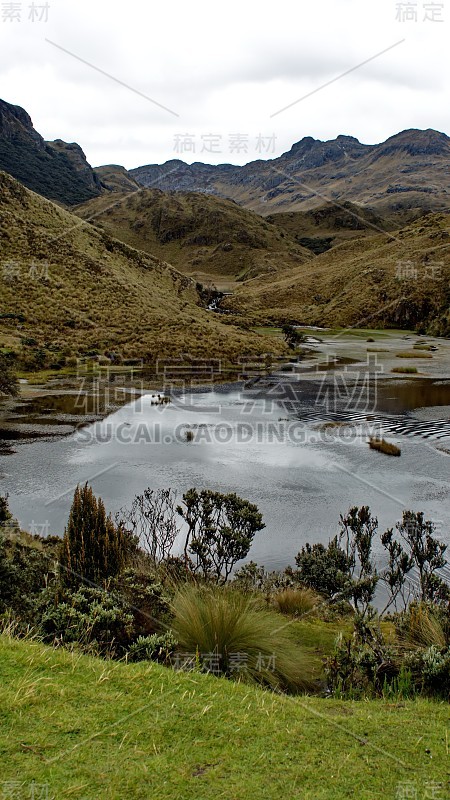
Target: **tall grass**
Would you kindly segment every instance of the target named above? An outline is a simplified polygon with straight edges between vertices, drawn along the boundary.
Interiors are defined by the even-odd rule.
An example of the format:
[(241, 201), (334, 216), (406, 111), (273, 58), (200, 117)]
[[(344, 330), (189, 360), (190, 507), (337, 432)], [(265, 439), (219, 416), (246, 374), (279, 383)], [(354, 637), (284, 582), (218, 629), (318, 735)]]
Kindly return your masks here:
[(447, 646), (446, 635), (442, 624), (436, 615), (425, 603), (417, 603), (410, 606), (404, 617), (399, 635), (399, 639), (403, 646), (407, 648), (427, 648), (434, 646), (441, 649)]
[(305, 614), (311, 614), (315, 608), (321, 604), (322, 598), (309, 588), (288, 588), (274, 595), (273, 602), (276, 608), (280, 613), (292, 616), (301, 616)]
[(172, 630), (182, 649), (192, 654), (196, 653), (200, 664), (206, 665), (212, 654), (216, 657), (215, 665), (219, 674), (246, 682), (260, 683), (275, 690), (294, 692), (312, 691), (315, 687), (312, 677), (314, 667), (311, 657), (292, 639), (290, 630), (279, 615), (262, 607), (256, 599), (242, 594), (228, 587), (200, 587), (186, 586), (178, 592), (173, 601), (174, 619), (172, 625)]

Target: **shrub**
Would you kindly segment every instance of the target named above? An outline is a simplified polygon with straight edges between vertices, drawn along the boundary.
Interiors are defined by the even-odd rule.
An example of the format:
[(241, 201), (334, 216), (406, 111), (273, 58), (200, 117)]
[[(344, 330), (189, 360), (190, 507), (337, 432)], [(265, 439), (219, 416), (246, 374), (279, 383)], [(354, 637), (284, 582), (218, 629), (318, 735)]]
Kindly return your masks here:
[(301, 648), (291, 640), (285, 626), (280, 625), (280, 617), (275, 613), (261, 608), (256, 600), (227, 587), (209, 587), (197, 588), (192, 586), (183, 588), (175, 597), (173, 603), (174, 619), (172, 625), (174, 634), (183, 649), (191, 653), (205, 670), (247, 682), (256, 682), (275, 689), (296, 692), (311, 690), (314, 686), (311, 677), (311, 665), (309, 657)]
[(168, 617), (170, 609), (170, 599), (167, 595), (163, 585), (152, 577), (133, 568), (129, 568), (111, 584), (112, 590), (117, 592), (129, 605), (134, 617), (134, 631), (140, 635), (146, 636), (152, 634), (160, 628), (163, 621)]
[(18, 392), (18, 382), (12, 366), (10, 357), (6, 354), (0, 351), (0, 396), (3, 395), (17, 396)]
[(122, 521), (123, 526), (130, 529), (133, 536), (137, 537), (141, 545), (155, 562), (167, 559), (170, 554), (179, 531), (177, 524), (175, 501), (176, 501), (176, 492), (171, 489), (153, 490), (148, 488), (140, 495), (136, 495), (130, 509), (122, 509), (117, 516), (117, 521)]
[(358, 615), (355, 618), (355, 628), (351, 637), (345, 637), (341, 633), (337, 638), (334, 653), (326, 659), (325, 668), (329, 691), (338, 696), (353, 698), (358, 698), (382, 694), (390, 684), (398, 678), (400, 671), (400, 665), (394, 651), (386, 642), (380, 630), (372, 620), (368, 622)]
[(136, 538), (122, 527), (114, 525), (110, 516), (106, 516), (105, 508), (102, 500), (95, 497), (91, 488), (86, 484), (82, 489), (78, 486), (75, 492), (68, 523), (60, 549), (59, 557), (61, 569), (61, 583), (69, 587), (77, 587), (85, 581), (101, 585), (117, 575), (127, 566), (137, 550)]
[(60, 596), (53, 591), (43, 592), (41, 599), (41, 629), (45, 641), (61, 644), (71, 644), (76, 643), (87, 650), (114, 657), (121, 656), (133, 638), (133, 615), (128, 605), (122, 598), (101, 589), (81, 585), (75, 592), (66, 591)]
[(298, 568), (295, 574), (297, 580), (320, 594), (330, 598), (337, 594), (341, 594), (348, 582), (350, 570), (350, 560), (344, 550), (339, 546), (337, 536), (326, 547), (320, 543), (311, 545), (307, 543), (298, 554), (295, 559)]
[(0, 535), (0, 613), (7, 611), (12, 612), (18, 624), (28, 625), (35, 622), (36, 612), (36, 602), (41, 592), (51, 581), (55, 575), (55, 561), (45, 553), (35, 547), (27, 547), (18, 542), (8, 543)]
[(261, 514), (255, 505), (233, 493), (225, 494), (208, 490), (197, 491), (194, 487), (183, 495), (183, 506), (179, 506), (177, 511), (187, 524), (187, 531), (184, 548), (184, 555), (187, 561), (189, 555), (193, 558), (192, 568), (194, 572), (199, 572), (203, 577), (225, 583), (236, 563), (247, 556), (256, 533), (265, 527)]
[(448, 700), (450, 695), (450, 651), (448, 648), (442, 649), (432, 644), (429, 648), (414, 651), (407, 655), (405, 659), (405, 665), (410, 671), (417, 690), (429, 695), (440, 697)]
[(178, 643), (171, 632), (169, 631), (161, 635), (155, 634), (148, 636), (139, 636), (137, 640), (130, 645), (127, 652), (127, 660), (133, 662), (148, 660), (161, 662), (165, 664), (169, 662)]
[(8, 498), (8, 494), (4, 495), (0, 495), (0, 525), (3, 525), (8, 522), (13, 518), (9, 509)]

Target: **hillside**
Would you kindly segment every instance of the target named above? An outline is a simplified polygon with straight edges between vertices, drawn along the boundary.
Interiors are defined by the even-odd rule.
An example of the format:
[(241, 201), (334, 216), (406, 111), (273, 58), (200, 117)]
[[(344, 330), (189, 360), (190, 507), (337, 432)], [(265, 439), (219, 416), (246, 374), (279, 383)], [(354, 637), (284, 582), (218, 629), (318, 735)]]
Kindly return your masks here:
[[(111, 192), (134, 192), (141, 188), (138, 183), (134, 180), (124, 167), (117, 165), (107, 165), (101, 167), (95, 168), (94, 171), (103, 186)], [(117, 198), (110, 198), (111, 203)]]
[(163, 192), (152, 188), (129, 195), (102, 196), (76, 208), (75, 213), (103, 228), (129, 245), (168, 261), (184, 273), (202, 282), (212, 281), (220, 288), (227, 288), (228, 281), (244, 281), (260, 275), (275, 275), (283, 270), (296, 268), (310, 258), (311, 254), (297, 243), (283, 230), (233, 202), (212, 196), (187, 192)]
[(393, 230), (399, 227), (393, 218), (388, 219), (374, 213), (371, 209), (344, 201), (342, 204), (328, 203), (308, 211), (277, 213), (266, 217), (267, 221), (279, 227), (302, 246), (306, 247), (314, 253), (319, 254), (344, 241), (373, 235), (383, 231)]
[(46, 142), (34, 128), (31, 119), (25, 110), (0, 100), (0, 169), (8, 173), (32, 190), (63, 205), (69, 205), (82, 202), (101, 193), (102, 189), (101, 182), (88, 163), (80, 146), (74, 143), (69, 144), (62, 141)]
[(42, 646), (38, 642), (15, 641), (5, 636), (0, 637), (0, 693), (3, 721), (0, 737), (3, 782), (19, 782), (29, 798), (32, 784), (49, 798), (66, 797), (113, 800), (145, 798), (222, 800), (270, 800), (282, 796), (307, 800), (343, 800), (357, 793), (359, 800), (398, 796), (399, 786), (414, 786), (422, 798), (432, 785), (435, 797), (444, 797), (448, 779), (445, 730), (448, 724), (448, 705), (424, 700), (407, 701), (383, 700), (353, 702), (307, 697), (284, 697), (230, 681), (200, 674), (179, 672), (151, 663), (130, 664), (109, 662)]
[[(265, 352), (268, 344), (263, 338), (221, 323), (219, 317), (199, 307), (200, 300), (193, 282), (162, 261), (132, 249), (31, 192), (5, 173), (0, 173), (0, 242), (1, 252), (0, 279), (1, 301), (0, 312), (0, 342), (18, 349), (20, 342), (31, 338), (38, 345), (76, 353), (118, 351), (122, 356), (148, 359), (180, 357), (183, 352), (199, 357), (213, 357), (234, 360), (243, 354)], [(283, 349), (279, 343), (273, 349)]]
[(291, 150), (274, 159), (254, 161), (240, 167), (229, 164), (214, 166), (197, 163), (189, 165), (179, 160), (171, 160), (162, 165), (141, 166), (130, 171), (131, 176), (143, 186), (152, 186), (164, 190), (199, 191), (233, 199), (245, 207), (264, 215), (280, 212), (307, 210), (328, 201), (339, 202), (343, 200), (372, 207), (377, 213), (386, 214), (396, 213), (407, 214), (407, 221), (424, 212), (446, 210), (449, 204), (449, 175), (450, 139), (446, 134), (431, 130), (405, 130), (378, 145), (364, 145), (354, 137), (340, 135), (334, 140), (324, 142), (306, 137), (292, 146)]
[(227, 299), (227, 307), (250, 320), (273, 321), (287, 320), (306, 324), (340, 326), (358, 325), (376, 327), (420, 328), (429, 333), (450, 336), (450, 239), (448, 215), (440, 214), (427, 216), (394, 234), (381, 234), (340, 244), (289, 274), (270, 282), (266, 281), (238, 288), (233, 296)]

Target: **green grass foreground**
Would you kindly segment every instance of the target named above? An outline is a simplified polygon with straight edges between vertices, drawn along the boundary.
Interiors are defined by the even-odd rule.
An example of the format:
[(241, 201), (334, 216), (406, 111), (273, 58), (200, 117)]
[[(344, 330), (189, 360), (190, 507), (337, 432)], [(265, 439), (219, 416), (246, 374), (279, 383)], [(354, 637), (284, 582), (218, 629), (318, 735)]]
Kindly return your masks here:
[(176, 672), (153, 663), (127, 665), (105, 661), (45, 647), (34, 641), (17, 641), (4, 636), (0, 638), (0, 744), (2, 767), (0, 790), (11, 781), (22, 784), (16, 796), (30, 797), (30, 787), (48, 784), (48, 798), (107, 798), (111, 800), (130, 798), (261, 800), (268, 798), (334, 799), (356, 797), (360, 800), (397, 797), (402, 785), (415, 785), (418, 797), (448, 798), (450, 767), (447, 736), (449, 704), (422, 700), (353, 702), (306, 697), (290, 698), (205, 675)]

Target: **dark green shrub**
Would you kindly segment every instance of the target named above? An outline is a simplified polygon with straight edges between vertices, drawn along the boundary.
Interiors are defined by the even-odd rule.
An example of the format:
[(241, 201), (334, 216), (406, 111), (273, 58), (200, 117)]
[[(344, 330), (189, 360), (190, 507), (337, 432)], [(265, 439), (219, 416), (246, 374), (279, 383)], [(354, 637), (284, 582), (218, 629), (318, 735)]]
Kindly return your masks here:
[(347, 586), (350, 575), (351, 561), (344, 550), (339, 546), (337, 536), (325, 547), (321, 542), (313, 545), (306, 544), (295, 558), (297, 570), (294, 574), (297, 580), (326, 597), (331, 598), (342, 593)]
[(141, 573), (135, 569), (129, 568), (118, 578), (112, 582), (111, 587), (117, 593), (127, 602), (133, 614), (134, 620), (134, 633), (143, 636), (147, 636), (160, 629), (161, 625), (170, 618), (170, 603), (171, 599), (168, 595), (162, 584), (147, 574)]
[(104, 584), (121, 573), (131, 561), (137, 551), (137, 539), (120, 525), (116, 526), (109, 515), (107, 518), (103, 501), (95, 497), (91, 488), (86, 484), (83, 488), (77, 487), (75, 492), (68, 523), (60, 549), (59, 557), (61, 570), (61, 581), (63, 585), (74, 588), (85, 582)]
[(133, 637), (133, 615), (128, 603), (116, 595), (97, 588), (82, 586), (75, 591), (66, 590), (61, 593), (50, 591), (42, 593), (40, 600), (40, 627), (45, 641), (64, 645), (76, 643), (83, 647), (99, 654), (114, 657), (121, 656), (132, 641)]

